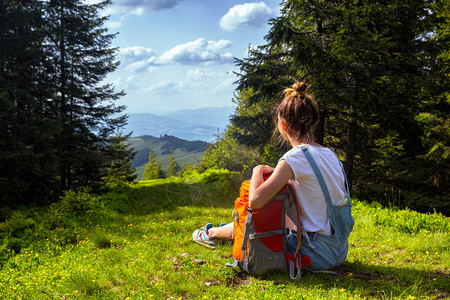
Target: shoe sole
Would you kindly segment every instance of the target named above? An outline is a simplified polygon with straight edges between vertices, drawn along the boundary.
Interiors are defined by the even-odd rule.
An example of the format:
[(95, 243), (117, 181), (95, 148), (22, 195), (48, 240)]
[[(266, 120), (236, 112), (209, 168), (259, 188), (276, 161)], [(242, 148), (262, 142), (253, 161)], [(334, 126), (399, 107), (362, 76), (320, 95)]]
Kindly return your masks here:
[(214, 246), (201, 242), (194, 239), (193, 239), (195, 242), (199, 244), (207, 247), (212, 249), (216, 249), (216, 246)]

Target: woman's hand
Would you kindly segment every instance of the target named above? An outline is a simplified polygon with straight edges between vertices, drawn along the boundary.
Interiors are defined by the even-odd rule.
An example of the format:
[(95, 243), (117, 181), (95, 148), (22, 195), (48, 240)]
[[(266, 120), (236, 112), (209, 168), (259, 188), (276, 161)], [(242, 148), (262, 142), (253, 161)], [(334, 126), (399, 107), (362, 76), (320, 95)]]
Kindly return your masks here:
[(266, 165), (257, 165), (253, 170), (253, 174), (264, 175), (262, 174), (272, 173), (275, 169), (276, 168)]
[[(275, 195), (279, 192), (282, 187), (286, 184), (289, 179), (293, 178), (293, 173), (290, 167), (285, 160), (280, 160), (276, 168), (271, 167), (266, 165), (259, 165), (254, 168), (250, 184), (249, 195), (249, 203), (250, 207), (255, 209), (263, 206)], [(272, 172), (274, 173), (264, 182), (263, 175), (265, 173), (269, 173)]]

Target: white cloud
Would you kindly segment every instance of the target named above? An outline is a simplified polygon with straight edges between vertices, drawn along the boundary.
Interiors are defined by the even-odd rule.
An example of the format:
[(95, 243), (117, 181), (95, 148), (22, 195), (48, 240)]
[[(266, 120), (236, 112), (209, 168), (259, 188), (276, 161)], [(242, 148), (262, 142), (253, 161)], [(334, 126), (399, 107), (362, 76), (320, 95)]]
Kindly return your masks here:
[(227, 31), (232, 31), (238, 28), (243, 27), (261, 27), (267, 24), (268, 19), (273, 16), (274, 12), (272, 9), (263, 2), (256, 3), (247, 3), (239, 5), (236, 5), (229, 10), (227, 14), (222, 17), (220, 21), (220, 27)]
[(121, 22), (113, 21), (107, 21), (106, 23), (106, 27), (110, 29), (116, 29), (121, 27), (122, 25), (122, 23)]
[(201, 38), (191, 42), (178, 45), (167, 51), (158, 57), (155, 50), (148, 48), (137, 46), (121, 48), (118, 56), (121, 61), (121, 65), (124, 70), (131, 72), (142, 72), (144, 71), (151, 72), (155, 70), (155, 66), (171, 64), (185, 64), (189, 65), (200, 64), (204, 65), (233, 63), (234, 56), (230, 53), (220, 53), (220, 50), (231, 46), (231, 42), (226, 40), (210, 41)]
[(166, 64), (177, 63), (186, 64), (209, 63), (233, 63), (233, 57), (230, 53), (220, 54), (218, 51), (231, 46), (231, 42), (226, 40), (212, 41), (206, 41), (203, 37), (194, 41), (178, 45), (162, 54), (156, 61), (160, 64)]
[(138, 61), (136, 62), (135, 62), (128, 64), (124, 66), (125, 70), (129, 71), (130, 72), (141, 72), (149, 68), (148, 64), (144, 61)]
[(138, 13), (144, 13), (148, 11), (156, 11), (174, 8), (184, 0), (114, 0), (113, 3), (114, 6), (118, 6)]
[(90, 5), (93, 4), (97, 4), (101, 2), (101, 0), (84, 0), (81, 2), (83, 2)]
[(201, 83), (196, 83), (180, 81), (181, 82), (175, 82), (171, 80), (162, 80), (145, 89), (145, 92), (149, 93), (149, 92), (153, 93), (164, 94), (176, 94), (181, 93), (192, 92), (204, 88)]
[(124, 78), (123, 77), (119, 78), (116, 79), (111, 82), (118, 90), (122, 89), (126, 90), (130, 89), (134, 90), (139, 88), (138, 80), (139, 82), (139, 80), (136, 76), (132, 75)]
[(174, 91), (177, 86), (177, 85), (174, 81), (168, 80), (162, 80), (148, 87), (147, 91), (152, 92), (161, 92), (166, 93), (170, 91)]
[(222, 39), (216, 42), (214, 41), (208, 41), (208, 45), (207, 45), (206, 49), (212, 51), (216, 51), (231, 47), (232, 43), (231, 41)]
[(147, 48), (139, 46), (132, 46), (134, 47), (129, 47), (121, 48), (120, 51), (120, 56), (128, 60), (133, 61), (137, 61), (145, 59), (146, 60), (154, 58), (156, 55), (156, 51), (150, 48)]
[[(124, 22), (128, 19), (133, 16), (140, 16), (145, 14), (149, 12), (154, 12), (166, 9), (171, 9), (176, 7), (180, 3), (185, 0), (113, 0), (113, 4), (103, 9), (101, 13), (104, 16), (111, 16), (113, 21), (107, 21), (107, 27), (111, 29), (116, 29), (122, 26)], [(83, 0), (91, 4), (96, 3), (100, 0)]]
[(202, 70), (198, 68), (194, 69), (192, 69), (187, 72), (186, 77), (193, 80), (209, 79), (213, 78), (217, 76), (217, 73), (211, 72), (207, 72)]
[(229, 92), (233, 90), (235, 90), (234, 89), (233, 85), (236, 80), (236, 78), (229, 78), (221, 82), (216, 86), (212, 89), (211, 93), (214, 94), (222, 93), (225, 92)]
[(124, 69), (130, 72), (141, 72), (145, 71), (150, 72), (154, 71), (154, 64), (156, 60), (156, 53), (153, 49), (136, 46), (131, 47), (121, 48), (119, 54), (120, 59)]

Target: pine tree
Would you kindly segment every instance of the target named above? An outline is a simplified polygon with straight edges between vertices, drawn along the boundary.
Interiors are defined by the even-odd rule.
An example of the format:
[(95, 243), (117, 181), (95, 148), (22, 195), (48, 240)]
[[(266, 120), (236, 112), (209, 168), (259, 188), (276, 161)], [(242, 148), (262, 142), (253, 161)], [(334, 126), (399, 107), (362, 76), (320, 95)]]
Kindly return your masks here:
[(177, 176), (178, 173), (180, 169), (180, 167), (176, 161), (175, 158), (175, 157), (171, 147), (169, 151), (170, 151), (168, 163), (166, 167), (166, 173), (168, 177), (173, 176)]
[(107, 18), (99, 16), (99, 11), (111, 3), (111, 0), (103, 1), (97, 4), (89, 4), (80, 0), (46, 1), (47, 39), (45, 45), (53, 63), (52, 67), (48, 72), (53, 78), (54, 101), (55, 105), (55, 118), (60, 124), (60, 133), (56, 138), (61, 190), (69, 189), (77, 186), (99, 182), (102, 175), (102, 170), (109, 164), (111, 159), (108, 155), (110, 137), (122, 128), (127, 120), (125, 116), (115, 117), (123, 111), (124, 107), (111, 104), (125, 93), (116, 92), (111, 84), (100, 84), (107, 74), (113, 71), (117, 68), (118, 63), (115, 59), (116, 48), (111, 48), (111, 42), (115, 35), (108, 34), (104, 24)]
[(43, 202), (42, 195), (48, 195), (55, 186), (57, 172), (56, 155), (53, 142), (51, 138), (58, 130), (56, 122), (48, 117), (51, 106), (51, 92), (48, 88), (48, 82), (43, 69), (47, 63), (46, 54), (42, 46), (44, 35), (42, 28), (45, 22), (42, 12), (42, 4), (38, 1), (12, 1), (0, 1), (0, 128), (0, 204), (1, 205)]
[(148, 163), (145, 165), (145, 169), (143, 175), (143, 180), (147, 180), (158, 179), (164, 178), (164, 173), (162, 169), (162, 165), (158, 157), (155, 158), (155, 154), (153, 148), (153, 146), (151, 146), (149, 153), (148, 159)]
[(110, 147), (108, 155), (111, 159), (108, 167), (106, 168), (104, 177), (102, 178), (103, 182), (107, 185), (126, 182), (130, 182), (135, 180), (137, 176), (135, 173), (136, 171), (134, 167), (132, 167), (132, 161), (137, 152), (133, 149), (130, 149), (127, 142), (131, 134), (124, 136), (120, 133), (115, 136), (110, 137)]

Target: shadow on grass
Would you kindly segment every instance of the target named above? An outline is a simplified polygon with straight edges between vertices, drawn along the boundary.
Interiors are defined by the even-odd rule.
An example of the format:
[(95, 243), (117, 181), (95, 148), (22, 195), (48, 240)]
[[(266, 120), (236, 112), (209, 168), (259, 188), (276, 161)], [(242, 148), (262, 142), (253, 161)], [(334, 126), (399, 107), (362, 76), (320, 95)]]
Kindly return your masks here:
[[(406, 298), (411, 295), (425, 296), (435, 299), (448, 299), (450, 296), (450, 276), (448, 272), (431, 272), (423, 271), (408, 267), (401, 268), (399, 267), (377, 266), (365, 264), (358, 262), (346, 262), (334, 270), (337, 274), (316, 274), (306, 271), (300, 280), (295, 282), (291, 280), (284, 274), (270, 274), (269, 276), (257, 278), (258, 280), (271, 281), (275, 284), (295, 285), (310, 290), (319, 288), (325, 291), (332, 289), (336, 289), (340, 291), (358, 295), (362, 297), (389, 298)], [(235, 288), (250, 283), (253, 277), (245, 272), (239, 272), (227, 279), (227, 285)]]
[[(203, 207), (232, 208), (233, 202), (238, 195), (238, 187), (232, 184), (226, 185), (218, 184), (214, 182), (203, 183), (185, 183), (162, 181), (155, 181), (148, 185), (140, 184), (123, 191), (121, 196), (119, 192), (111, 193), (111, 199), (105, 199), (106, 203), (110, 202), (112, 208), (117, 210), (122, 213), (130, 212), (136, 215), (145, 215), (151, 213), (173, 209), (183, 206)], [(113, 197), (119, 197), (120, 205), (115, 207)]]
[(362, 288), (369, 295), (373, 296), (381, 293), (389, 297), (402, 297), (417, 294), (432, 296), (439, 298), (448, 298), (450, 295), (450, 277), (449, 272), (433, 272), (415, 269), (411, 266), (400, 267), (396, 266), (376, 266), (359, 262), (347, 262), (343, 265), (335, 270), (339, 278), (343, 278), (342, 285), (354, 285)]

